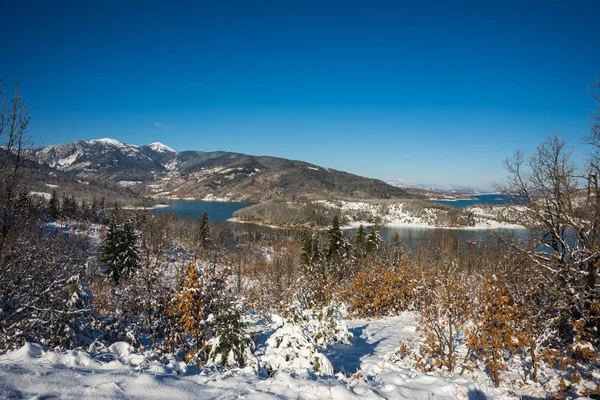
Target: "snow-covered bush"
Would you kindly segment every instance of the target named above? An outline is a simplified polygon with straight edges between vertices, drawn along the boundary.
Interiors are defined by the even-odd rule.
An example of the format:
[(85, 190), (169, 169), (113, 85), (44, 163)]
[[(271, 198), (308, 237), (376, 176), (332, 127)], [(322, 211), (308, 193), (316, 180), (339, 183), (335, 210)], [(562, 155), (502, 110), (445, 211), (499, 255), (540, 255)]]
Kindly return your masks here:
[(301, 325), (305, 331), (315, 342), (319, 347), (323, 348), (335, 342), (350, 345), (353, 340), (353, 336), (348, 330), (346, 325), (342, 320), (347, 314), (346, 306), (342, 303), (333, 303), (316, 312), (308, 310), (303, 310), (296, 306), (292, 308), (294, 322)]
[(261, 366), (270, 375), (277, 371), (295, 372), (308, 371), (320, 375), (333, 375), (333, 368), (327, 357), (318, 351), (316, 343), (302, 327), (292, 322), (285, 322), (267, 341), (267, 346), (264, 354), (261, 358)]
[(305, 370), (320, 375), (333, 375), (333, 368), (326, 356), (318, 350), (334, 343), (351, 344), (354, 338), (342, 320), (346, 313), (345, 307), (339, 304), (335, 304), (326, 307), (316, 313), (296, 306), (292, 308), (292, 317), (288, 320), (276, 315), (272, 315), (273, 327), (276, 331), (267, 341), (267, 345), (264, 355), (261, 359), (261, 366), (271, 373), (278, 370), (291, 371)]
[(217, 364), (227, 367), (244, 367), (248, 365), (256, 364), (256, 359), (253, 354), (255, 347), (253, 340), (248, 334), (246, 330), (247, 324), (245, 320), (242, 306), (239, 301), (232, 301), (221, 309), (217, 316), (217, 324), (216, 335), (208, 341), (207, 345), (211, 348), (208, 357), (208, 364)]

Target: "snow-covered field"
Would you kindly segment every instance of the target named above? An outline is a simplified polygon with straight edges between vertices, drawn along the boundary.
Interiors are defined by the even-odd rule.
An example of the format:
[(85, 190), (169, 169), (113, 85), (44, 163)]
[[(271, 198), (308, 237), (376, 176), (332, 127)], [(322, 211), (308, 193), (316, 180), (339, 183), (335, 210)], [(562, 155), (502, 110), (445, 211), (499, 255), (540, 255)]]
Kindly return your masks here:
[[(166, 365), (157, 361), (148, 361), (142, 356), (130, 353), (130, 347), (122, 342), (114, 344), (99, 356), (83, 351), (67, 351), (63, 352), (45, 351), (38, 345), (29, 344), (16, 351), (0, 356), (0, 398), (80, 398), (183, 399), (189, 398), (216, 399), (288, 399), (466, 399), (511, 398), (504, 389), (491, 389), (485, 381), (478, 384), (465, 377), (446, 378), (400, 367), (389, 360), (389, 354), (395, 351), (400, 341), (415, 337), (415, 314), (405, 313), (400, 316), (371, 321), (365, 320), (347, 320), (349, 331), (355, 336), (353, 345), (336, 344), (323, 351), (333, 365), (333, 375), (319, 376), (302, 369), (285, 372), (281, 370), (269, 377), (256, 373), (250, 368), (224, 372), (199, 370), (195, 367), (187, 367), (182, 363), (172, 362)], [(259, 359), (264, 352), (264, 342), (256, 351)]]

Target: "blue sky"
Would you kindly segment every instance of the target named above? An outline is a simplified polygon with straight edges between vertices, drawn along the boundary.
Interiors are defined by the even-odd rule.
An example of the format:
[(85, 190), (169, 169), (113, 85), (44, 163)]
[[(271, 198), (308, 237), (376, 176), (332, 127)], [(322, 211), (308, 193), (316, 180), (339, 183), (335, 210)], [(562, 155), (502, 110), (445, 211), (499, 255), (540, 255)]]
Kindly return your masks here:
[(30, 104), (30, 135), (38, 146), (105, 136), (140, 145), (158, 140), (178, 150), (223, 150), (298, 159), (370, 177), (399, 178), (420, 182), (457, 183), (488, 187), (505, 176), (501, 163), (517, 149), (530, 153), (547, 136), (560, 132), (576, 147), (578, 157), (585, 151), (579, 139), (590, 130), (586, 120), (596, 106), (587, 91), (600, 72), (599, 28), (600, 1), (311, 1), (80, 1), (22, 1), (3, 1), (0, 28), (0, 75), (7, 89), (18, 79), (23, 98)]

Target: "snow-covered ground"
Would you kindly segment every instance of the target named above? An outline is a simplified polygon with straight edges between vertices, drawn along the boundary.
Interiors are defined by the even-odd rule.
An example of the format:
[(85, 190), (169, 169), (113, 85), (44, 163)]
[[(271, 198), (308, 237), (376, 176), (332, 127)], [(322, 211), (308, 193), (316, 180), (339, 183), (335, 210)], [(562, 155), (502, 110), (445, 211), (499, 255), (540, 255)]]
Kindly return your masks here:
[(354, 335), (354, 345), (335, 344), (324, 351), (334, 367), (334, 376), (319, 376), (307, 371), (277, 372), (271, 377), (257, 375), (248, 368), (231, 372), (204, 371), (175, 362), (166, 365), (157, 361), (148, 361), (139, 355), (131, 354), (129, 346), (122, 342), (114, 344), (103, 353), (103, 358), (83, 351), (56, 352), (44, 350), (36, 345), (29, 344), (16, 351), (0, 356), (0, 398), (81, 398), (182, 399), (192, 398), (213, 399), (288, 399), (466, 399), (509, 398), (502, 389), (494, 391), (485, 386), (480, 386), (465, 377), (444, 378), (400, 367), (389, 361), (389, 354), (395, 351), (400, 341), (415, 336), (415, 314), (405, 313), (399, 316), (372, 321), (362, 320), (347, 321), (350, 332)]
[[(520, 225), (512, 224), (500, 221), (491, 209), (480, 207), (471, 207), (463, 211), (473, 213), (475, 224), (472, 226), (443, 226), (436, 222), (438, 215), (445, 212), (439, 209), (420, 207), (412, 210), (410, 201), (404, 202), (398, 202), (381, 205), (383, 204), (355, 201), (335, 201), (321, 200), (317, 202), (328, 207), (339, 209), (341, 214), (346, 215), (363, 215), (368, 214), (372, 219), (376, 218), (382, 221), (377, 225), (392, 227), (435, 228), (470, 230), (511, 229), (517, 229), (524, 228)], [(361, 225), (368, 226), (374, 224), (359, 218), (352, 221), (343, 228), (355, 228)]]

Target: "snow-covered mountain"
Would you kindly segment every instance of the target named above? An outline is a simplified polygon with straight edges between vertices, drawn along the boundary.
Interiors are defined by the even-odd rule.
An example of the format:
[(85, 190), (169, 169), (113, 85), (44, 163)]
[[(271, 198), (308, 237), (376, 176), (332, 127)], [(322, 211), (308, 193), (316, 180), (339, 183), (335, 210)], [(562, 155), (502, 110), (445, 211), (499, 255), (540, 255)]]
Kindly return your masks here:
[(96, 179), (123, 180), (141, 180), (154, 178), (152, 171), (164, 169), (160, 159), (165, 153), (163, 148), (154, 144), (154, 148), (149, 146), (140, 147), (123, 143), (114, 139), (104, 138), (95, 140), (77, 141), (45, 147), (33, 152), (33, 159), (39, 163), (64, 172), (72, 172), (84, 176), (89, 176)]
[(474, 194), (484, 193), (484, 191), (477, 188), (462, 185), (442, 184), (429, 184), (419, 183), (408, 181), (401, 179), (392, 179), (390, 180), (386, 180), (386, 183), (393, 186), (403, 188), (411, 188), (424, 190), (429, 191), (447, 193)]
[(298, 196), (355, 198), (404, 198), (413, 196), (401, 188), (393, 187), (381, 181), (317, 166), (306, 162), (266, 156), (255, 156), (238, 153), (219, 151), (210, 152), (194, 151), (178, 152), (158, 141), (141, 147), (106, 138), (94, 140), (78, 141), (45, 147), (32, 152), (30, 158), (43, 165), (81, 178), (130, 188), (140, 195), (161, 198), (192, 198), (196, 199), (217, 198), (230, 200), (259, 201), (276, 197), (290, 198)]

